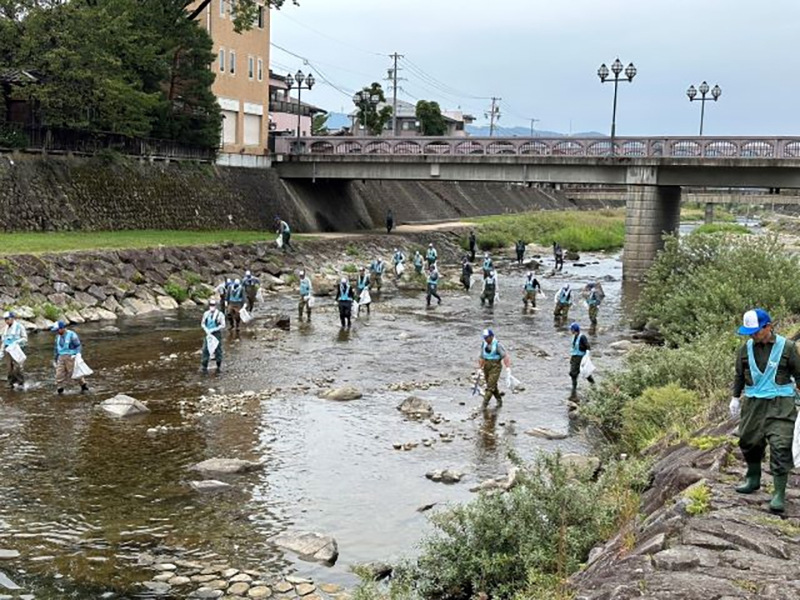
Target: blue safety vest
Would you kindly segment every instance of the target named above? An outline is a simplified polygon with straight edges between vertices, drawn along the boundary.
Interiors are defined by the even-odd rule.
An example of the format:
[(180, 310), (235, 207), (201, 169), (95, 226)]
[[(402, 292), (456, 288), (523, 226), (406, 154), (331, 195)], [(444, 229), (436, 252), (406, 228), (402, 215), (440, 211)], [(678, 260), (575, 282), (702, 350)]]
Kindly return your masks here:
[(280, 229), (282, 233), (291, 233), (291, 230), (287, 222), (283, 221), (281, 221), (280, 225)]
[(310, 295), (311, 289), (311, 281), (307, 278), (303, 278), (300, 282), (300, 286), (299, 290), (301, 296), (305, 297)]
[(535, 278), (528, 278), (527, 280), (526, 278), (525, 289), (527, 291), (534, 291), (538, 282), (536, 282)]
[(339, 288), (339, 301), (352, 301), (351, 292), (351, 288), (349, 284), (344, 285), (343, 287), (340, 283)]
[(243, 290), (241, 285), (233, 285), (230, 291), (229, 298), (230, 303), (235, 303), (242, 302), (242, 294)]
[(363, 291), (366, 288), (370, 286), (370, 280), (369, 276), (365, 274), (363, 277), (359, 276), (357, 280), (357, 288), (359, 292)]
[(501, 359), (501, 357), (498, 351), (498, 343), (497, 339), (494, 339), (491, 346), (485, 342), (483, 342), (482, 352), (482, 356), (484, 360), (490, 360), (497, 361)]
[(12, 325), (8, 327), (3, 340), (3, 345), (7, 347), (19, 342), (23, 339), (23, 327), (20, 323), (15, 321)]
[(414, 258), (414, 264), (417, 268), (418, 267), (422, 266), (423, 260), (421, 255), (417, 253)]
[(493, 265), (493, 263), (491, 259), (490, 258), (486, 258), (483, 263), (483, 269), (487, 271), (491, 270)]
[(795, 393), (795, 387), (793, 383), (778, 385), (775, 380), (779, 364), (786, 342), (786, 337), (777, 336), (769, 357), (766, 370), (762, 373), (756, 363), (753, 351), (753, 340), (748, 340), (747, 347), (749, 366), (754, 386), (745, 386), (745, 395), (750, 398), (769, 399), (780, 397), (793, 397)]
[(405, 257), (404, 256), (401, 252), (399, 252), (394, 255), (394, 263), (397, 264), (404, 262)]
[(484, 284), (486, 289), (494, 289), (494, 288), (496, 284), (496, 280), (494, 276), (489, 276), (484, 280)]
[(375, 261), (372, 266), (372, 270), (378, 275), (382, 274), (384, 270), (384, 263), (381, 261)]
[(430, 248), (427, 252), (427, 258), (429, 262), (435, 262), (437, 258), (437, 252), (434, 248)]
[(221, 329), (221, 326), (219, 322), (220, 311), (216, 310), (210, 310), (205, 313), (204, 324), (205, 329), (212, 333), (213, 333)]
[(570, 304), (571, 302), (571, 291), (566, 291), (562, 290), (559, 294), (559, 303), (562, 304)]
[(585, 351), (580, 351), (580, 342), (581, 338), (586, 337), (580, 333), (575, 335), (572, 344), (571, 356), (585, 356)]
[(597, 296), (596, 292), (592, 292), (589, 296), (587, 300), (587, 304), (590, 306), (598, 306), (600, 305), (600, 301), (598, 297)]
[(68, 330), (64, 335), (57, 335), (56, 337), (55, 348), (56, 356), (69, 355), (73, 356), (81, 353), (81, 344), (78, 336), (72, 331)]
[(429, 274), (427, 282), (429, 286), (430, 285), (435, 287), (438, 286), (439, 274), (439, 273), (434, 271), (434, 273)]

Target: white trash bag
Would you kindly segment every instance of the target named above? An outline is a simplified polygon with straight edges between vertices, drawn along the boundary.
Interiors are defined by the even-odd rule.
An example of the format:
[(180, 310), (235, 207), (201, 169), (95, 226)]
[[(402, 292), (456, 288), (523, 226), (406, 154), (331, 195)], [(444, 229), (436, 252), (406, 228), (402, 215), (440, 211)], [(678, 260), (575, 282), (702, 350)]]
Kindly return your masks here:
[(251, 321), (253, 317), (252, 316), (247, 309), (243, 307), (240, 311), (240, 318), (242, 322), (246, 324), (247, 323)]
[(404, 264), (402, 263), (398, 263), (395, 270), (398, 277), (402, 275), (404, 273), (405, 269)]
[(93, 370), (89, 367), (83, 359), (81, 354), (75, 355), (74, 366), (72, 377), (72, 379), (79, 379), (93, 375)]
[(357, 319), (359, 315), (360, 310), (360, 306), (358, 301), (354, 300), (352, 302), (352, 307), (351, 312), (352, 318)]
[(256, 294), (256, 301), (260, 303), (264, 301), (264, 299), (263, 292), (261, 287), (259, 287)]
[(514, 377), (510, 368), (506, 370), (506, 384), (507, 388), (513, 392), (519, 391), (522, 387), (520, 380)]
[(14, 343), (6, 347), (6, 351), (11, 357), (14, 361), (20, 365), (24, 363), (27, 357), (22, 349), (18, 343)]
[(282, 249), (283, 247), (283, 236), (279, 234), (276, 240), (276, 244), (277, 248)]
[(595, 372), (595, 367), (592, 361), (590, 356), (590, 352), (587, 352), (582, 359), (579, 372), (581, 377), (585, 379), (589, 378)]
[(310, 295), (306, 297), (306, 302), (309, 308), (313, 308), (314, 307), (316, 303), (314, 297)]
[(366, 288), (361, 292), (360, 296), (359, 303), (364, 306), (365, 306), (371, 303), (371, 297), (368, 289)]
[(796, 419), (794, 431), (793, 444), (792, 448), (794, 464), (796, 468), (800, 468), (800, 417)]
[(206, 336), (206, 342), (207, 350), (210, 356), (213, 356), (220, 343), (218, 339), (214, 335), (208, 334)]

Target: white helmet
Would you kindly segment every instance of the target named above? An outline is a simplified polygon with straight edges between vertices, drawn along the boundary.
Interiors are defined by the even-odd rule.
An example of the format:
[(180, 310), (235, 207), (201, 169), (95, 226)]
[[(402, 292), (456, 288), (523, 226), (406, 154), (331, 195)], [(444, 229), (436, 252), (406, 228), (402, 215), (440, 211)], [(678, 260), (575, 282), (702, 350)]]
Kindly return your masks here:
[(240, 279), (237, 278), (234, 282), (234, 285), (240, 285)]

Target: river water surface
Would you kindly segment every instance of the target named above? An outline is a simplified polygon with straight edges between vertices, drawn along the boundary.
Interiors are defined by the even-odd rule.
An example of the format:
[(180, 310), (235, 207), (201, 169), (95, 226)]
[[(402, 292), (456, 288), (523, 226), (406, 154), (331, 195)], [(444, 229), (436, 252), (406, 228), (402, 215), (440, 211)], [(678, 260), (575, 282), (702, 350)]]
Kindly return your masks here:
[[(429, 525), (421, 505), (469, 501), (469, 487), (507, 472), (509, 449), (529, 460), (539, 451), (586, 452), (588, 443), (581, 431), (571, 431), (565, 402), (569, 393), (567, 325), (553, 324), (552, 294), (565, 280), (580, 288), (591, 279), (607, 277), (599, 330), (592, 333), (600, 376), (619, 359), (604, 348), (624, 332), (621, 284), (622, 264), (618, 255), (583, 256), (584, 269), (568, 264), (562, 277), (541, 279), (548, 297), (537, 312), (523, 314), (520, 300), (523, 271), (503, 261), (500, 266), (501, 302), (492, 310), (481, 308), (478, 292), (445, 291), (443, 305), (426, 310), (422, 294), (386, 290), (368, 317), (357, 320), (349, 333), (340, 330), (334, 302), (320, 298), (311, 323), (296, 324), (295, 295), (269, 295), (256, 316), (285, 311), (293, 317), (291, 333), (266, 331), (257, 317), (236, 339), (226, 338), (224, 375), (203, 377), (199, 374), (200, 310), (118, 321), (119, 333), (103, 331), (101, 325), (78, 326), (87, 362), (95, 369), (91, 394), (56, 397), (52, 380), (52, 333), (30, 336), (27, 391), (0, 391), (0, 548), (19, 550), (21, 558), (0, 564), (3, 571), (39, 598), (134, 597), (147, 575), (135, 565), (139, 553), (164, 551), (196, 558), (214, 553), (237, 568), (276, 573), (295, 572), (322, 581), (352, 584), (352, 564), (410, 556)], [(527, 387), (523, 393), (508, 394), (500, 411), (479, 412), (480, 398), (470, 394), (483, 327), (491, 326), (512, 355), (514, 375)], [(339, 540), (340, 558), (333, 568), (300, 561), (269, 544), (268, 538), (282, 531), (323, 531)], [(264, 470), (226, 478), (234, 490), (209, 496), (194, 493), (187, 482), (201, 478), (187, 467), (212, 456), (263, 461)], [(118, 393), (127, 393), (147, 403), (152, 413), (136, 421), (115, 421), (98, 412), (96, 404)], [(198, 400), (212, 388), (217, 395), (274, 390), (265, 400), (256, 396), (234, 413), (210, 414)], [(405, 421), (396, 406), (410, 394), (426, 398), (446, 420), (439, 424)], [(359, 400), (342, 404), (317, 398), (318, 384), (333, 386), (356, 385), (365, 395)], [(425, 479), (427, 470), (453, 468), (467, 473), (463, 483), (448, 486)], [(548, 441), (524, 434), (535, 426), (571, 433), (566, 440)], [(433, 440), (410, 451), (393, 450), (393, 442), (417, 442)], [(589, 325), (585, 307), (581, 302), (570, 316)], [(394, 389), (401, 383), (415, 384), (412, 391)]]

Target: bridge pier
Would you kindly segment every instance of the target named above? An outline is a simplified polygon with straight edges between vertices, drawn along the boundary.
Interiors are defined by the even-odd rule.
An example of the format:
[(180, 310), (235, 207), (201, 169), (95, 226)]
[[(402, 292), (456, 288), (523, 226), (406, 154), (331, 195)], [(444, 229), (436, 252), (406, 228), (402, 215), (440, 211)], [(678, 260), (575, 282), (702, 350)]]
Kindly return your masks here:
[(623, 279), (628, 280), (641, 280), (656, 257), (657, 252), (664, 247), (663, 234), (677, 232), (680, 222), (681, 187), (677, 186), (629, 185), (626, 198), (626, 224), (625, 245), (623, 259)]
[(705, 207), (704, 220), (705, 224), (712, 224), (714, 221), (714, 204), (709, 202), (704, 205)]

